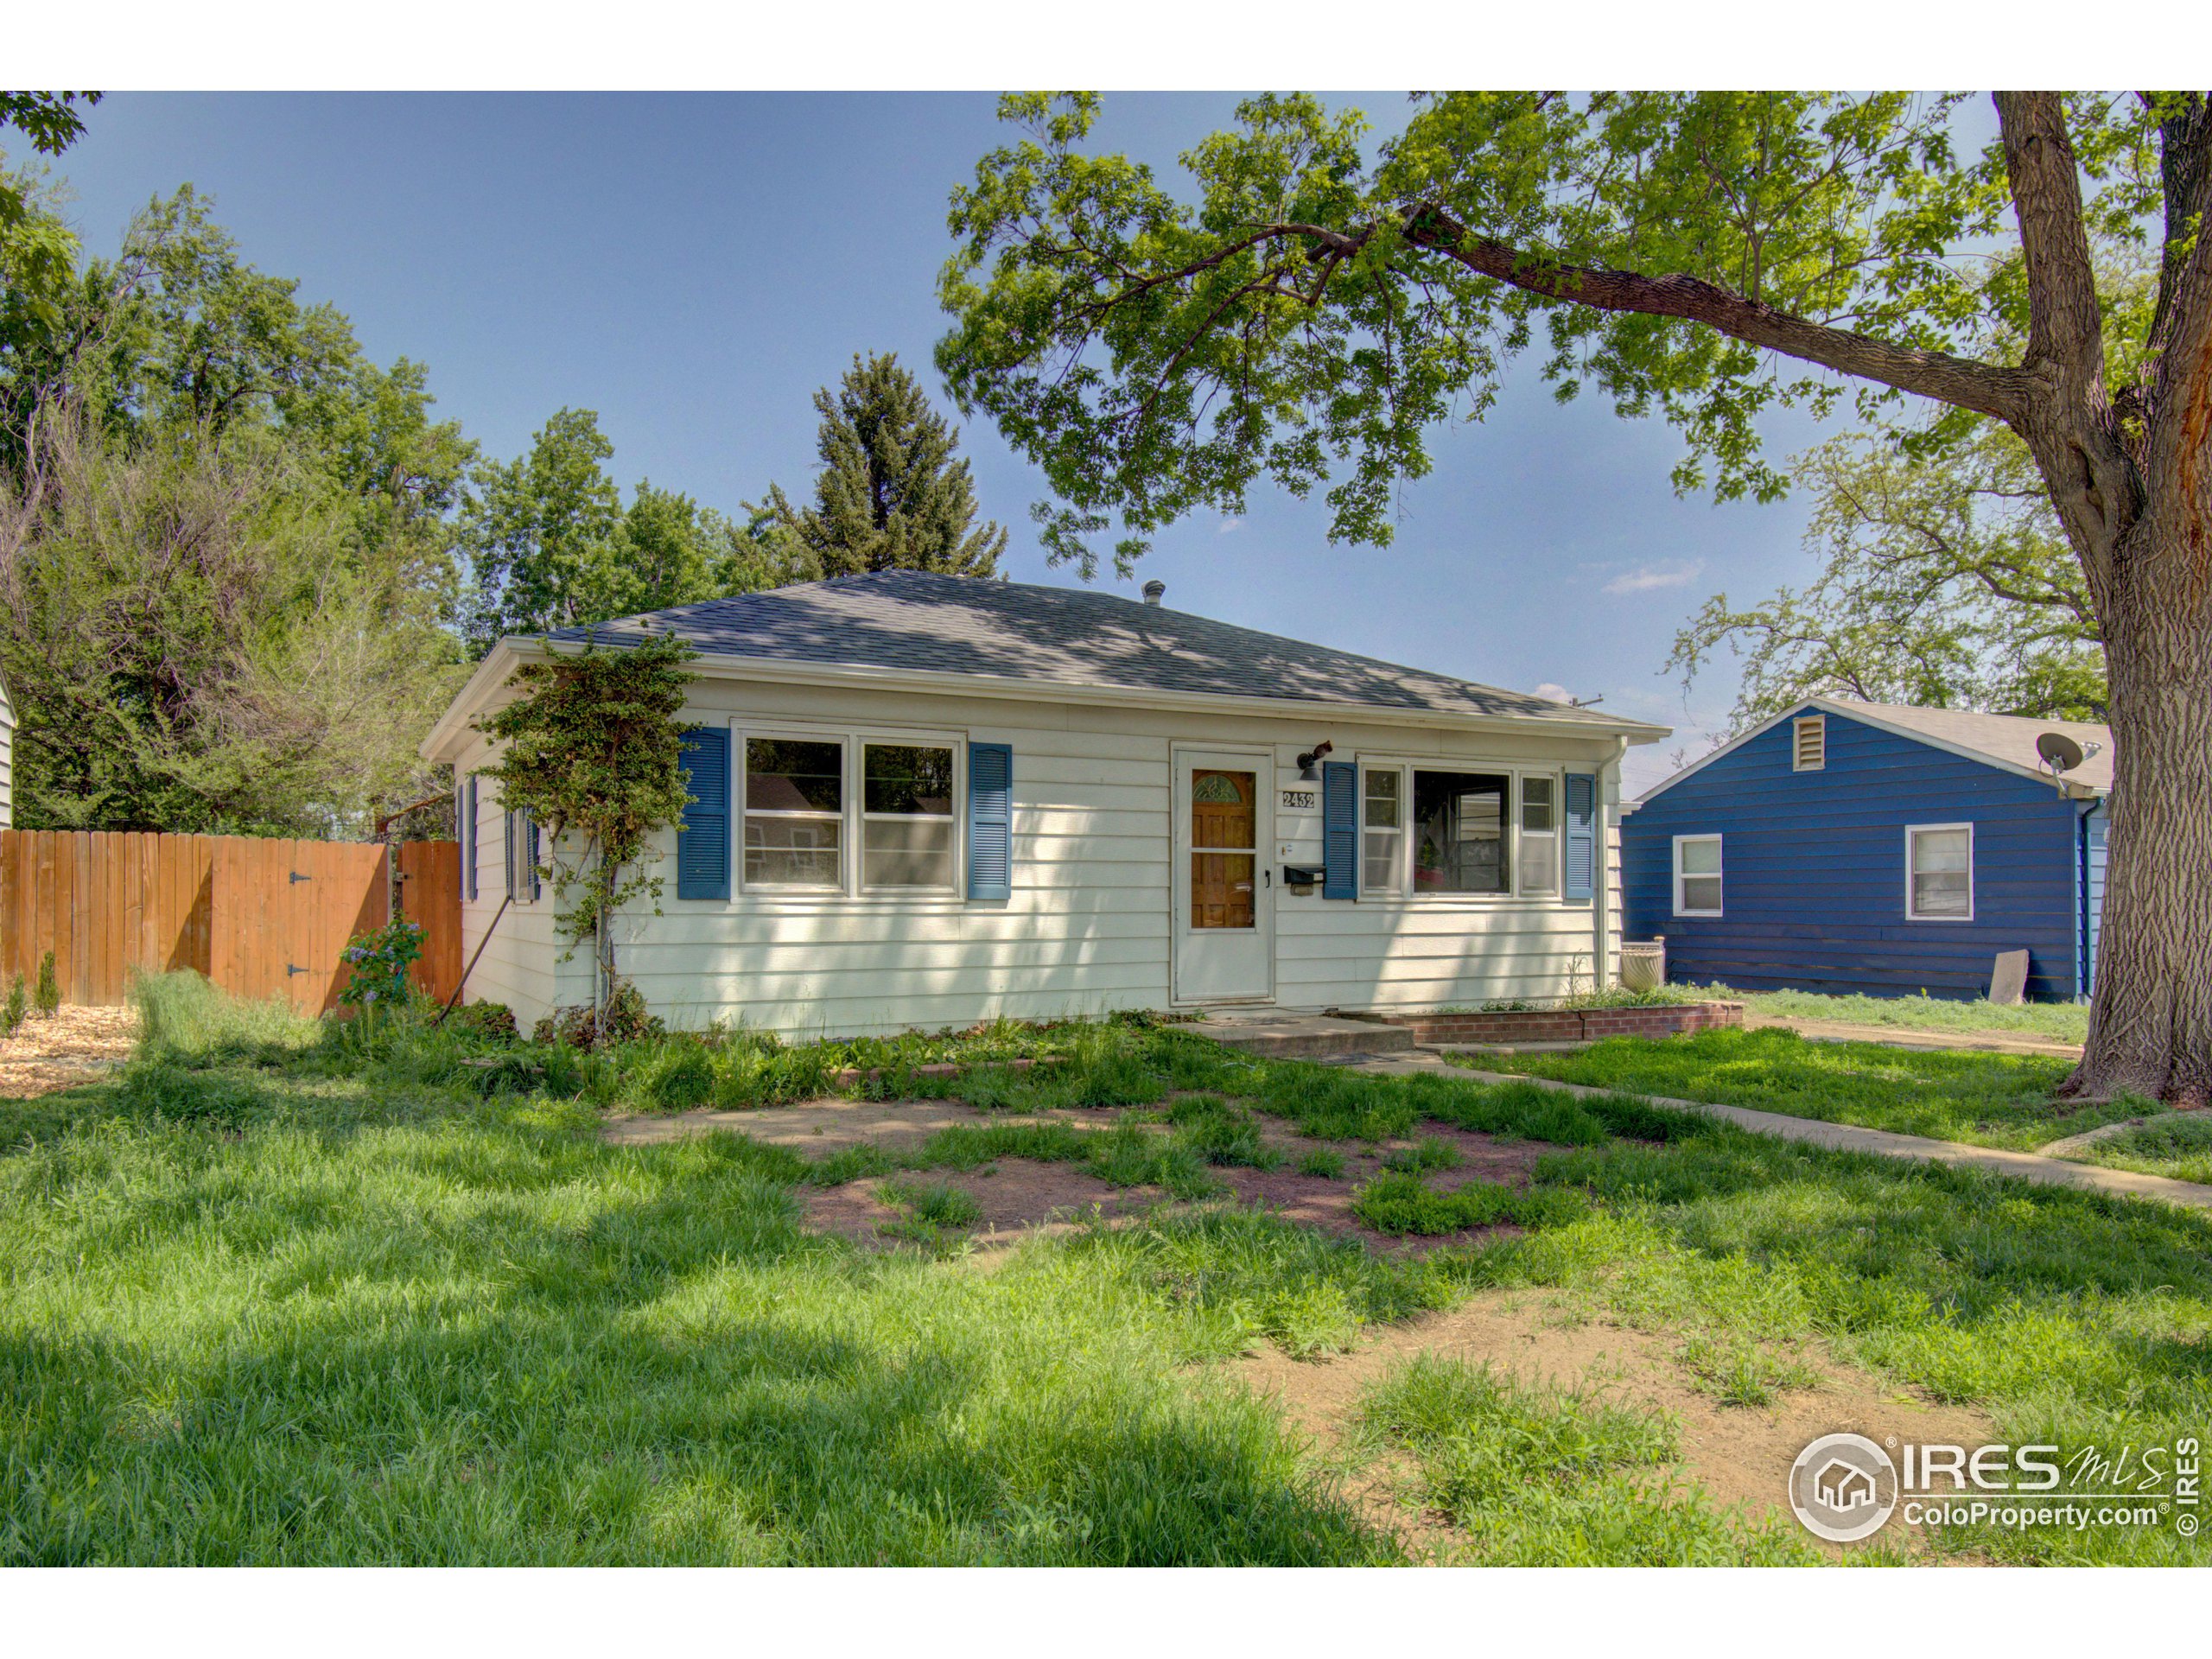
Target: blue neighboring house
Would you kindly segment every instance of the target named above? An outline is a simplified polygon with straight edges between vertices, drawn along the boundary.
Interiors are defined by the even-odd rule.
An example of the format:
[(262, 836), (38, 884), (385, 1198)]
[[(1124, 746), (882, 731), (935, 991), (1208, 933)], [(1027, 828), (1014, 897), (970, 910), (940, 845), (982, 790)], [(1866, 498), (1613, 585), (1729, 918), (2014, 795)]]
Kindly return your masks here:
[[(1815, 698), (1751, 730), (1649, 791), (1624, 814), (1621, 836), (1626, 928), (1631, 939), (1664, 936), (1669, 980), (1758, 989), (1969, 997), (1986, 995), (1996, 953), (2026, 948), (2030, 998), (2063, 1001), (2088, 995), (2094, 972), (2103, 882), (2113, 742), (2104, 726)], [(2055, 730), (2074, 739), (2088, 757), (2060, 781), (2037, 758), (2037, 737)]]

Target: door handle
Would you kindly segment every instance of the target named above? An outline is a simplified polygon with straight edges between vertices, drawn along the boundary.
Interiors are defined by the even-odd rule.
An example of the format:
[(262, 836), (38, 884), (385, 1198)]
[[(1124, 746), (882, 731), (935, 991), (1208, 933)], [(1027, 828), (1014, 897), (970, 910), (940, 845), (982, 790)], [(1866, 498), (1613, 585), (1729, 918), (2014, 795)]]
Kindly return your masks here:
[(1271, 888), (1272, 883), (1272, 871), (1271, 868), (1263, 872), (1267, 887)]

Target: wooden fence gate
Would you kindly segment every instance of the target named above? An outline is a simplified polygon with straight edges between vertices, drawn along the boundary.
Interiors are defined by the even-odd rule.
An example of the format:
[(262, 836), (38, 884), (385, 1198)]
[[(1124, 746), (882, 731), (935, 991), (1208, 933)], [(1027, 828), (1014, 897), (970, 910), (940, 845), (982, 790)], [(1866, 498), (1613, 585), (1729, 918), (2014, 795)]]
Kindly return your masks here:
[[(283, 996), (309, 1014), (334, 1007), (346, 979), (339, 957), (352, 936), (383, 925), (389, 918), (386, 852), (383, 845), (230, 836), (0, 830), (0, 995), (17, 975), (34, 983), (43, 954), (52, 950), (63, 1001), (80, 1004), (119, 1004), (128, 999), (130, 974), (191, 967), (233, 995), (258, 1000)], [(414, 977), (428, 993), (443, 999), (457, 986), (461, 971), (458, 847), (446, 842), (404, 842), (397, 850), (402, 913), (426, 928), (425, 950)]]

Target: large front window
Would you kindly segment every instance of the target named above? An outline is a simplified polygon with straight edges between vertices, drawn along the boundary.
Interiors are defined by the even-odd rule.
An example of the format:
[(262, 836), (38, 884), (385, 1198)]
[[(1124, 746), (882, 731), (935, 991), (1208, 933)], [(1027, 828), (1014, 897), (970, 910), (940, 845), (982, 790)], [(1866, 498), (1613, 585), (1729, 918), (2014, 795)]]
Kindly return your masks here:
[(747, 741), (744, 796), (743, 879), (746, 885), (834, 890), (842, 887), (843, 744), (832, 741), (754, 738)]
[(1508, 774), (1414, 770), (1412, 832), (1415, 855), (1413, 879), (1414, 893), (1504, 893), (1512, 892), (1507, 830), (1512, 779)]

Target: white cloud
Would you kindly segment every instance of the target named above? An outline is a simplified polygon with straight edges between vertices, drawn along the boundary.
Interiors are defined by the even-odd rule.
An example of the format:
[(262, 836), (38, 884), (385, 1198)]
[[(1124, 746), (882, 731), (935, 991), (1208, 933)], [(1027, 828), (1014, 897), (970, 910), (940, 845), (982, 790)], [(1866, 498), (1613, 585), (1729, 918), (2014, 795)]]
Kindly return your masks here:
[(1572, 695), (1566, 687), (1549, 682), (1545, 682), (1538, 684), (1534, 690), (1534, 695), (1559, 702), (1568, 702), (1572, 701)]
[(1227, 535), (1237, 532), (1243, 527), (1245, 521), (1241, 518), (1230, 518), (1221, 520), (1217, 528), (1217, 535)]
[(1605, 583), (1601, 590), (1608, 595), (1624, 596), (1659, 589), (1685, 587), (1694, 582), (1705, 568), (1703, 561), (1685, 564), (1645, 564), (1625, 572)]

